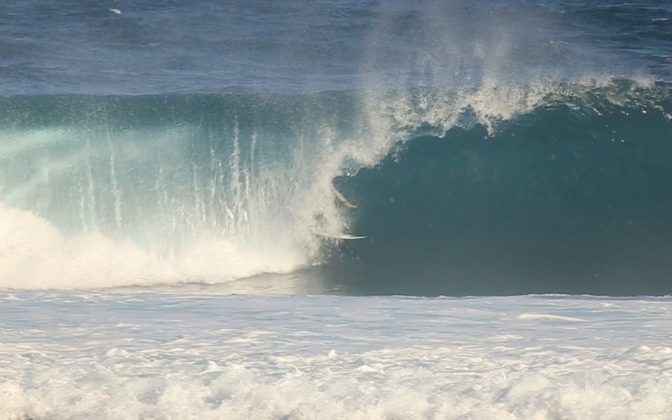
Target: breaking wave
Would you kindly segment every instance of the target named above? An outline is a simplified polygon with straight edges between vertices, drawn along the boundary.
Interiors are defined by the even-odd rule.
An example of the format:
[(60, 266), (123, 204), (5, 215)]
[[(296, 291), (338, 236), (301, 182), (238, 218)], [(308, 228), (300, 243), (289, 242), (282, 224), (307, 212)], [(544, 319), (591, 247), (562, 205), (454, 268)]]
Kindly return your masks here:
[[(566, 291), (567, 277), (575, 280), (571, 289), (599, 292), (615, 285), (615, 293), (636, 291), (668, 293), (661, 281), (672, 268), (664, 259), (672, 239), (667, 220), (672, 202), (667, 196), (672, 133), (670, 89), (666, 85), (622, 80), (574, 82), (546, 81), (514, 85), (484, 82), (479, 88), (452, 89), (422, 88), (386, 91), (346, 91), (291, 95), (231, 94), (187, 94), (136, 96), (13, 96), (0, 99), (0, 288), (89, 288), (193, 282), (220, 283), (264, 273), (285, 273), (309, 267), (333, 284), (355, 293), (449, 294)], [(362, 234), (367, 239), (345, 242), (326, 239), (315, 232)]]

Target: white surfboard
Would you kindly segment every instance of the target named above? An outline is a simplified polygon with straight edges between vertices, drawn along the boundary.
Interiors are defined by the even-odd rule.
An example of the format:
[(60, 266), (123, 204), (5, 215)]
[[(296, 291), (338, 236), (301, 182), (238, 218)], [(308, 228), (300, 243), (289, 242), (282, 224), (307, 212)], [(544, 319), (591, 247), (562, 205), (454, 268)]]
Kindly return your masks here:
[(364, 239), (367, 237), (365, 236), (360, 236), (348, 234), (332, 234), (324, 232), (316, 231), (312, 232), (316, 235), (327, 238), (331, 239), (342, 240), (355, 240)]

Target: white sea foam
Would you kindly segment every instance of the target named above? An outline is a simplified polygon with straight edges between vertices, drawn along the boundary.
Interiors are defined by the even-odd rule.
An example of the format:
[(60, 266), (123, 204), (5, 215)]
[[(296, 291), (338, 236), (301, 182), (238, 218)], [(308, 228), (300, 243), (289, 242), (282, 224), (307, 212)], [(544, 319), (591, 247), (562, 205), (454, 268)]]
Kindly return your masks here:
[(531, 313), (525, 313), (518, 316), (518, 319), (525, 320), (548, 320), (578, 322), (584, 321), (582, 319), (571, 317), (561, 316), (549, 314)]
[[(408, 418), (541, 419), (664, 419), (672, 416), (672, 350), (669, 345), (669, 330), (672, 324), (671, 299), (616, 299), (545, 297), (437, 299), (318, 297), (251, 297), (156, 294), (80, 294), (23, 292), (0, 296), (0, 417), (131, 419), (143, 418), (374, 419)], [(582, 319), (579, 329), (569, 328), (566, 319)], [(523, 316), (544, 313), (544, 318)]]
[(267, 272), (279, 273), (291, 271), (304, 262), (304, 254), (294, 254), (292, 249), (255, 247), (247, 246), (222, 239), (201, 239), (185, 246), (178, 254), (166, 256), (148, 251), (130, 241), (114, 240), (96, 232), (68, 235), (61, 233), (47, 221), (28, 211), (5, 208), (0, 202), (0, 284), (3, 289), (51, 289), (104, 288), (116, 286), (166, 284), (190, 281), (209, 283), (221, 283)]

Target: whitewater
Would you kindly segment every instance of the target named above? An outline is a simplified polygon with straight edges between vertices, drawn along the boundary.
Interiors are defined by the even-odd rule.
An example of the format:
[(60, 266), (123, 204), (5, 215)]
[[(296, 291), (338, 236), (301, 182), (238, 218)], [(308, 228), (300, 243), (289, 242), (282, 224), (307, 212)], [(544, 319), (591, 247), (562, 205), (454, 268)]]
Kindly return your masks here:
[(667, 298), (614, 299), (593, 297), (547, 296), (484, 298), (446, 298), (307, 296), (222, 296), (140, 293), (85, 293), (33, 292), (1, 295), (3, 327), (0, 332), (1, 416), (11, 418), (185, 419), (189, 418), (394, 419), (398, 418), (487, 419), (497, 418), (664, 419), (671, 415), (672, 355), (669, 339), (671, 301)]
[(523, 0), (456, 2), (297, 2), (197, 0), (190, 2), (48, 0), (0, 4), (0, 419), (337, 419), (664, 419), (672, 417), (671, 279), (672, 79), (672, 8), (664, 1)]

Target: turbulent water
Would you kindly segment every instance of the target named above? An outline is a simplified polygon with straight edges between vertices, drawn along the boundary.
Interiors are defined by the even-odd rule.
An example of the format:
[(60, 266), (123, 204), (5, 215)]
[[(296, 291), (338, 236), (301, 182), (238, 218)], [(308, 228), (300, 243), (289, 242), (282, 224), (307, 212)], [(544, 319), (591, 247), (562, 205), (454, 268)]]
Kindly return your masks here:
[[(672, 198), (672, 7), (668, 1), (527, 0), (485, 1), (236, 1), (68, 0), (30, 1), (4, 0), (0, 10), (0, 417), (17, 418), (120, 418), (248, 417), (253, 418), (336, 418), (348, 413), (360, 418), (669, 418), (666, 330), (672, 312), (666, 296), (672, 293)], [(314, 297), (257, 297), (270, 294), (319, 295)]]
[(66, 295), (44, 292), (2, 297), (3, 328), (0, 332), (0, 418), (23, 412), (28, 418), (177, 419), (188, 418), (317, 419), (558, 419), (667, 419), (671, 413), (672, 379), (669, 372), (672, 359), (669, 337), (671, 301), (659, 298), (623, 299), (547, 296), (484, 298), (436, 298), (300, 296), (284, 297), (82, 294)]

